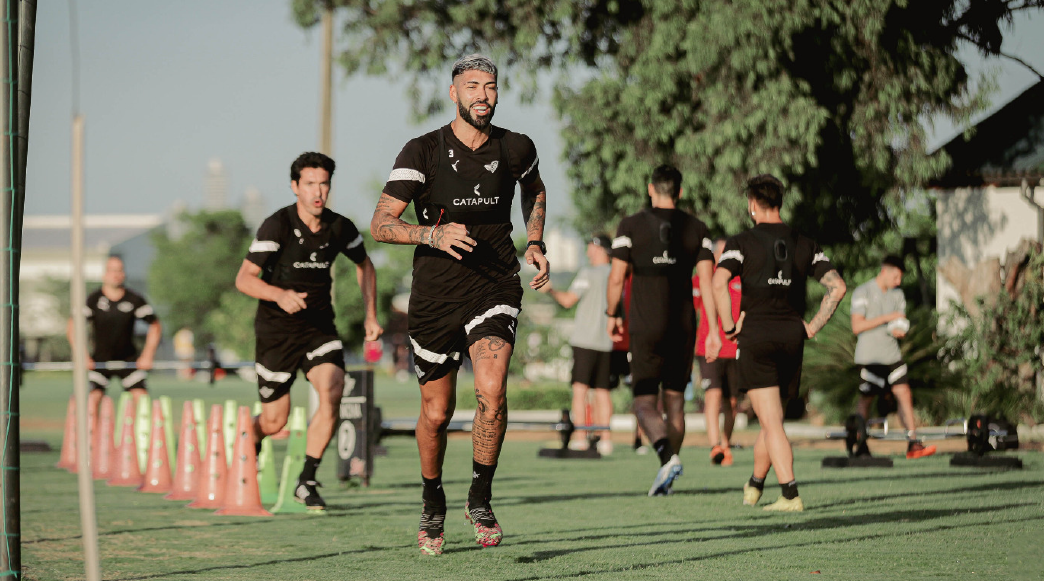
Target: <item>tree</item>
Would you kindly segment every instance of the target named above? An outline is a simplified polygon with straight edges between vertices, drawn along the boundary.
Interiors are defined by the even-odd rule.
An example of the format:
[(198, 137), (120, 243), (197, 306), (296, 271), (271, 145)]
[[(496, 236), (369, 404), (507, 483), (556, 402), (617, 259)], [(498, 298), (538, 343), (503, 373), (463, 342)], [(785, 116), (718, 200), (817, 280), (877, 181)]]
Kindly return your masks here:
[(846, 245), (869, 239), (892, 224), (883, 204), (890, 193), (914, 187), (943, 172), (949, 161), (944, 153), (928, 154), (924, 120), (943, 115), (964, 121), (985, 107), (989, 83), (974, 91), (956, 52), (960, 43), (969, 42), (987, 54), (999, 54), (1003, 27), (1017, 11), (1040, 9), (1044, 0), (831, 0), (722, 2), (609, 0), (578, 2), (559, 0), (292, 0), (295, 17), (302, 26), (312, 26), (327, 4), (347, 12), (340, 63), (349, 72), (407, 74), (418, 115), (425, 116), (442, 109), (447, 64), (468, 51), (488, 51), (510, 70), (522, 72), (522, 84), (531, 93), (539, 70), (559, 72), (553, 101), (564, 122), (563, 134), (579, 230), (599, 229), (645, 204), (644, 185), (651, 167), (670, 161), (685, 173), (687, 198), (714, 229), (732, 233), (747, 224), (739, 191), (745, 178), (764, 172), (776, 173), (792, 185), (787, 207), (792, 225), (814, 233), (824, 245)]
[(252, 326), (252, 317), (245, 321), (233, 320), (216, 323), (211, 314), (221, 311), (224, 295), (238, 292), (235, 288), (235, 278), (251, 240), (251, 235), (240, 213), (235, 210), (185, 212), (176, 217), (176, 226), (181, 231), (179, 236), (171, 236), (168, 230), (160, 229), (153, 236), (156, 254), (148, 272), (148, 280), (152, 301), (161, 307), (165, 326), (172, 332), (186, 326), (195, 332), (197, 346), (214, 341), (217, 329), (227, 324)]

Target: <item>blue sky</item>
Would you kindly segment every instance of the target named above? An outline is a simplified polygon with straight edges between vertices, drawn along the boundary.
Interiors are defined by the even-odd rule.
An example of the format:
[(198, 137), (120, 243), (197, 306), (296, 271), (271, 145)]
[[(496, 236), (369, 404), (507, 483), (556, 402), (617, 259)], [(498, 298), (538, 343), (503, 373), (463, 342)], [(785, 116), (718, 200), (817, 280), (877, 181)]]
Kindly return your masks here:
[[(237, 205), (246, 187), (258, 187), (267, 200), (269, 211), (294, 201), (288, 185), (288, 164), (302, 151), (316, 149), (318, 129), (319, 30), (303, 31), (291, 21), (288, 0), (183, 0), (175, 3), (131, 0), (78, 0), (81, 74), (80, 109), (86, 116), (86, 208), (89, 213), (164, 213), (179, 199), (195, 209), (202, 203), (207, 160), (217, 157), (223, 160), (228, 176), (230, 202)], [(334, 154), (339, 166), (334, 183), (334, 209), (366, 224), (378, 193), (372, 185), (384, 181), (399, 150), (407, 140), (451, 120), (451, 110), (422, 125), (412, 125), (403, 85), (393, 79), (357, 77), (346, 79), (336, 75)], [(73, 104), (68, 2), (40, 2), (38, 12), (26, 208), (26, 214), (56, 214), (69, 212), (70, 123)], [(503, 91), (495, 123), (532, 136), (541, 157), (541, 172), (548, 187), (550, 221), (567, 222), (571, 211), (555, 115), (545, 101), (523, 107), (510, 91)], [(1003, 46), (1044, 70), (1044, 15), (1021, 17)], [(1001, 88), (994, 101), (1005, 102), (1036, 81), (1036, 77), (1016, 64), (998, 61), (983, 62), (972, 50), (963, 52), (974, 71), (995, 70)], [(958, 129), (940, 121), (935, 128), (938, 142)]]

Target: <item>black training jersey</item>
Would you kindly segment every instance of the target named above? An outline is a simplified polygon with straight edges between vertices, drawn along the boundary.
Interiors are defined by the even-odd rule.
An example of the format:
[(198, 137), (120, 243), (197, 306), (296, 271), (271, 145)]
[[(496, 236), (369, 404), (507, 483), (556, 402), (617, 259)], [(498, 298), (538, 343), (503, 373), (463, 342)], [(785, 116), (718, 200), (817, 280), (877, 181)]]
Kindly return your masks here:
[(741, 277), (742, 287), (741, 303), (746, 314), (742, 335), (749, 336), (748, 332), (769, 335), (774, 333), (772, 325), (765, 328), (759, 322), (802, 321), (806, 308), (806, 284), (808, 276), (819, 280), (834, 267), (816, 242), (781, 223), (767, 224), (763, 223), (728, 239), (718, 265)]
[(448, 125), (409, 141), (399, 154), (383, 192), (403, 202), (413, 202), (420, 224), (429, 226), (454, 222), (466, 225), (470, 237), (478, 242), (472, 252), (459, 251), (463, 258), (458, 260), (442, 251), (420, 244), (415, 251), (412, 292), (423, 297), (451, 301), (460, 301), (487, 291), (492, 286), (516, 277), (520, 267), (511, 235), (512, 229), (510, 214), (516, 183), (528, 184), (539, 178), (536, 147), (528, 136), (493, 126), (488, 141), (473, 151), (462, 143)]
[(342, 253), (358, 265), (367, 259), (362, 237), (352, 221), (328, 209), (321, 214), (319, 232), (313, 232), (302, 222), (294, 204), (277, 211), (263, 222), (249, 248), (246, 259), (262, 268), (262, 281), (277, 287), (307, 293), (305, 299), (307, 307), (294, 314), (287, 313), (272, 301), (259, 301), (255, 325), (257, 333), (274, 334), (288, 334), (315, 329), (334, 335), (334, 313), (331, 302), (331, 269), (337, 255)]
[(695, 313), (692, 300), (692, 275), (697, 262), (705, 260), (713, 261), (712, 246), (706, 225), (694, 216), (677, 209), (649, 208), (627, 217), (620, 222), (616, 236), (612, 244), (612, 257), (630, 263), (633, 267), (629, 333), (660, 336), (667, 333), (680, 332), (690, 333), (695, 327)]
[(87, 297), (84, 313), (92, 327), (94, 348), (91, 356), (96, 361), (131, 361), (136, 359), (138, 353), (133, 343), (133, 338), (135, 321), (139, 319), (150, 324), (157, 320), (153, 309), (142, 296), (128, 289), (124, 289), (124, 295), (119, 300), (111, 301), (99, 288)]

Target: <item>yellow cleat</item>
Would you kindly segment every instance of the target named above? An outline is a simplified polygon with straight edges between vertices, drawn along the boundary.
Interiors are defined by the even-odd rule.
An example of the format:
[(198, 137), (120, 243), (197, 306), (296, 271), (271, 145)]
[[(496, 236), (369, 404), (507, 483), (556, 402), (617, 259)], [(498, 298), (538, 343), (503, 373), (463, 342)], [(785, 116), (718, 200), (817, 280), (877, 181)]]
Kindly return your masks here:
[(787, 499), (781, 496), (777, 501), (762, 508), (766, 511), (785, 512), (800, 512), (804, 510), (803, 503), (799, 496), (792, 499)]
[(752, 486), (748, 482), (744, 484), (743, 491), (743, 505), (752, 506), (756, 505), (762, 495), (763, 491)]

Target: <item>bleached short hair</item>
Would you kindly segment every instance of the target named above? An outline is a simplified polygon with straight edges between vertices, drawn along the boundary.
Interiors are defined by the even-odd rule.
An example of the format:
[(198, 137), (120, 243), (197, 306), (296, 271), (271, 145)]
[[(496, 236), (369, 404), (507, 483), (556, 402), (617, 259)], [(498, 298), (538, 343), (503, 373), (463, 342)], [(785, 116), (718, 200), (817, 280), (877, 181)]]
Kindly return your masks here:
[(496, 80), (498, 76), (498, 71), (496, 66), (491, 59), (481, 54), (475, 53), (461, 57), (453, 64), (451, 76), (451, 80), (456, 78), (459, 75), (467, 71), (476, 70), (492, 74)]

